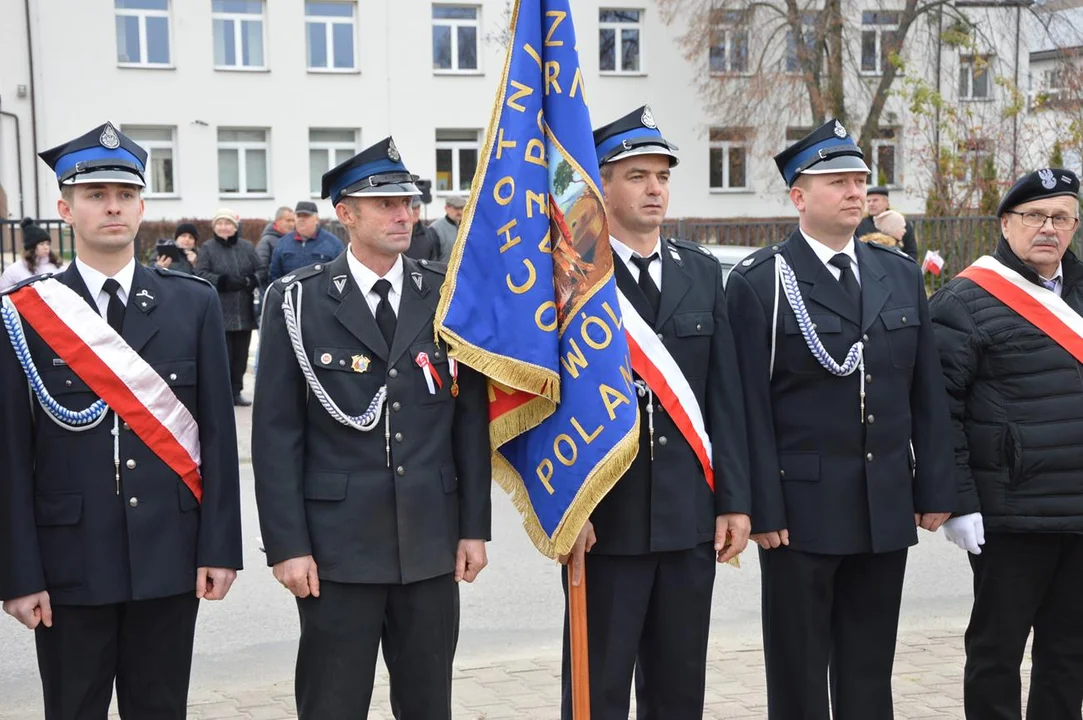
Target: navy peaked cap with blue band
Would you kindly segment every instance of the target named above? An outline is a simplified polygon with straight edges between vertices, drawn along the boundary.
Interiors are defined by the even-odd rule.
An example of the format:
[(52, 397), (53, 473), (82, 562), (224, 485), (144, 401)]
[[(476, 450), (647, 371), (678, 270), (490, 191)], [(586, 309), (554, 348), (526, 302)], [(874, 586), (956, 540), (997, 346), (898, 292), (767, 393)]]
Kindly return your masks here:
[(776, 165), (788, 187), (792, 187), (798, 176), (802, 174), (823, 174), (843, 172), (871, 172), (863, 160), (863, 153), (841, 123), (836, 119), (826, 123), (801, 139), (774, 157)]
[(1078, 197), (1080, 188), (1079, 178), (1070, 170), (1058, 168), (1045, 168), (1030, 173), (1019, 178), (1002, 198), (997, 211), (998, 217), (1024, 203), (1036, 200), (1062, 196)]
[(403, 162), (393, 139), (389, 136), (325, 173), (322, 177), (322, 198), (331, 198), (333, 204), (338, 204), (343, 197), (388, 197), (421, 195), (420, 190), (416, 187), (417, 175), (410, 174)]
[(108, 122), (75, 139), (41, 153), (39, 157), (53, 169), (61, 186), (88, 183), (118, 183), (145, 186), (145, 165), (149, 153)]
[(638, 155), (657, 154), (668, 156), (672, 167), (678, 164), (677, 147), (665, 140), (658, 128), (649, 105), (644, 105), (623, 117), (598, 129), (594, 130), (593, 134), (599, 165)]

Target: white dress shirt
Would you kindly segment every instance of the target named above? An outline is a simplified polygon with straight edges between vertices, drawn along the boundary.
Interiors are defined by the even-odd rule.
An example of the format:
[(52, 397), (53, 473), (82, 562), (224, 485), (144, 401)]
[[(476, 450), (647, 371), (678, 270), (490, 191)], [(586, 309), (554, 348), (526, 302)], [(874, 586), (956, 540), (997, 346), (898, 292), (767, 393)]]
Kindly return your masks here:
[[(102, 317), (106, 317), (110, 296), (103, 288), (104, 283), (109, 277), (76, 258), (75, 265), (97, 306)], [(128, 264), (112, 277), (118, 282), (120, 288), (117, 294), (121, 302), (126, 306), (134, 277), (135, 263), (134, 257)]]
[(838, 251), (813, 238), (801, 230), (802, 235), (816, 255), (831, 273), (837, 281), (841, 276), (841, 270), (830, 263), (831, 259), (840, 252), (850, 257), (851, 261), (851, 270), (859, 285), (861, 285), (860, 274), (855, 247), (855, 241), (852, 237), (843, 249)]
[[(381, 296), (373, 290), (373, 286), (381, 277), (354, 257), (352, 248), (348, 248), (347, 253), (348, 266), (355, 282), (363, 294), (368, 305), (374, 317)], [(388, 280), (391, 285), (391, 290), (388, 295), (389, 304), (397, 316), (401, 297), (403, 278), (404, 273), (402, 256), (400, 255), (393, 266), (382, 279)]]
[(651, 262), (648, 268), (649, 274), (660, 292), (662, 288), (662, 275), (661, 242), (660, 237), (651, 253), (640, 255), (611, 235), (610, 240), (613, 251), (626, 265), (634, 280), (638, 283), (640, 274), (639, 267), (632, 262), (632, 257), (649, 257), (652, 253), (657, 254), (656, 260)]

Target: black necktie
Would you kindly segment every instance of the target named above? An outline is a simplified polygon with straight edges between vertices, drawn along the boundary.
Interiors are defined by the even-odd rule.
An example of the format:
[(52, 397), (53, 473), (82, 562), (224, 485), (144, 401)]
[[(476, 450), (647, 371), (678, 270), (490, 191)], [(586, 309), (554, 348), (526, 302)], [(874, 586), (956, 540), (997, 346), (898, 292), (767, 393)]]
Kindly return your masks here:
[(392, 344), (397, 323), (397, 318), (389, 299), (389, 294), (392, 288), (391, 283), (385, 279), (378, 279), (372, 289), (381, 297), (376, 309), (375, 318), (389, 348)]
[(109, 278), (103, 284), (102, 289), (110, 296), (108, 303), (106, 317), (108, 323), (118, 334), (122, 332), (123, 323), (125, 312), (125, 306), (118, 294), (120, 287), (119, 283), (115, 279)]
[(851, 258), (847, 255), (843, 253), (838, 253), (829, 260), (830, 264), (834, 266), (840, 270), (839, 283), (854, 302), (855, 306), (860, 307), (860, 288), (851, 268)]
[(660, 292), (657, 286), (651, 277), (649, 271), (649, 267), (654, 260), (658, 259), (658, 255), (655, 253), (646, 258), (633, 255), (630, 260), (639, 268), (639, 275), (638, 284), (641, 291), (645, 297), (655, 317), (657, 316), (660, 300)]

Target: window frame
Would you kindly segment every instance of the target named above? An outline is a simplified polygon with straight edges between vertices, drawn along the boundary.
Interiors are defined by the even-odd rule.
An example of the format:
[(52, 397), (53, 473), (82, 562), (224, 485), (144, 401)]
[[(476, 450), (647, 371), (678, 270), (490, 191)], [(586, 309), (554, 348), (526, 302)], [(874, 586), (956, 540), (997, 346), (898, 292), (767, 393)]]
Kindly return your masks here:
[[(742, 20), (736, 20), (726, 19), (722, 21), (712, 23), (707, 62), (709, 75), (716, 77), (747, 77), (753, 74), (749, 67), (749, 60), (751, 41), (750, 23), (747, 17)], [(732, 55), (730, 51), (725, 54), (726, 69), (722, 70), (717, 70), (711, 67), (711, 53), (719, 44), (715, 40), (720, 33), (724, 36), (723, 47), (729, 49), (734, 47), (734, 36), (744, 35), (745, 66), (744, 70), (733, 70), (732, 65)], [(745, 15), (745, 11), (720, 11), (724, 13), (741, 13)]]
[[(708, 183), (709, 191), (713, 194), (727, 194), (750, 193), (754, 192), (750, 180), (750, 160), (752, 156), (751, 149), (752, 142), (751, 129), (746, 127), (717, 126), (709, 128), (708, 143)], [(730, 151), (734, 148), (740, 148), (744, 150), (744, 158), (745, 172), (744, 185), (734, 187), (730, 183)], [(710, 156), (712, 150), (723, 150), (722, 172), (723, 184), (719, 186), (711, 184), (711, 161)], [(737, 139), (715, 140), (710, 139), (710, 133), (715, 131), (744, 137)]]
[[(221, 187), (221, 166), (218, 167), (217, 190), (220, 198), (267, 198), (273, 196), (270, 142), (270, 128), (229, 126), (222, 126), (218, 129), (218, 136), (216, 140), (216, 163), (219, 153), (223, 150), (233, 150), (237, 151), (238, 167), (238, 185), (245, 189), (235, 192), (223, 191)], [(265, 152), (266, 179), (266, 190), (254, 192), (248, 190), (247, 166), (246, 157), (248, 150), (257, 150), (261, 149)], [(264, 134), (263, 142), (251, 141), (223, 141), (220, 134), (224, 131), (258, 131)]]
[[(434, 40), (431, 31), (438, 26), (450, 27), (451, 51), (452, 68), (432, 68), (433, 75), (483, 75), (482, 31), (482, 5), (459, 2), (431, 2), (430, 7), (430, 51), (435, 52)], [(458, 27), (473, 27), (475, 31), (475, 55), (478, 67), (462, 69), (458, 67), (459, 62), (458, 43)], [(438, 18), (432, 17), (432, 10), (437, 7), (466, 8), (473, 9), (476, 13), (473, 20), (456, 18)]]
[(244, 21), (252, 22), (258, 17), (261, 31), (262, 65), (252, 66), (240, 64), (230, 65), (220, 65), (215, 61), (212, 66), (215, 71), (230, 72), (269, 72), (269, 51), (267, 39), (267, 0), (257, 0), (260, 4), (261, 12), (258, 16), (252, 13), (220, 12), (214, 10), (212, 1), (211, 21), (212, 25), (212, 60), (214, 52), (214, 21), (219, 20), (229, 20), (233, 25), (233, 32), (234, 46), (236, 54), (235, 59), (241, 60), (243, 55), (241, 50), (243, 43), (242, 25)]
[[(128, 124), (121, 126), (120, 130), (138, 143), (148, 154), (146, 164), (145, 178), (147, 184), (143, 191), (144, 197), (156, 199), (175, 199), (180, 198), (177, 145), (177, 127), (168, 125), (132, 125)], [(154, 159), (155, 150), (167, 149), (171, 151), (171, 177), (173, 188), (172, 192), (163, 192), (154, 190), (152, 186), (153, 173), (151, 169)], [(145, 130), (168, 130), (170, 134), (169, 141), (133, 137)]]
[[(646, 8), (639, 7), (603, 6), (598, 8), (598, 47), (599, 51), (598, 60), (598, 71), (601, 76), (643, 76), (647, 75), (646, 59), (644, 49), (644, 35)], [(620, 31), (624, 29), (634, 29), (638, 31), (638, 67), (634, 70), (623, 70), (623, 44)], [(601, 33), (605, 30), (611, 30), (615, 32), (614, 47), (614, 68), (610, 70), (603, 69), (601, 65)], [(624, 12), (638, 12), (638, 20), (634, 22), (610, 21), (603, 21), (600, 14), (607, 11)]]
[[(136, 17), (139, 21), (139, 43), (140, 57), (145, 59), (149, 57), (148, 50), (149, 45), (147, 29), (147, 17), (165, 18), (167, 23), (167, 33), (169, 40), (169, 59), (164, 63), (156, 63), (145, 60), (138, 62), (125, 62), (117, 59), (117, 68), (174, 69), (173, 55), (174, 43), (172, 34), (173, 26), (171, 15), (172, 9), (172, 0), (166, 0), (166, 10), (154, 10), (131, 8), (118, 8), (114, 0), (114, 32), (116, 32), (116, 17)], [(115, 38), (117, 46), (117, 54), (119, 57), (119, 36)]]
[[(309, 173), (311, 181), (311, 154), (312, 150), (326, 151), (329, 170), (339, 165), (335, 157), (336, 150), (349, 150), (352, 155), (358, 153), (361, 146), (360, 142), (361, 132), (360, 128), (310, 127), (308, 143), (309, 157)], [(312, 131), (351, 132), (355, 136), (351, 144), (344, 141), (312, 141)], [(323, 190), (319, 187), (314, 189), (310, 187), (311, 198), (320, 198)]]
[[(886, 60), (883, 47), (884, 32), (897, 32), (899, 28), (899, 18), (903, 11), (897, 10), (877, 10), (865, 9), (862, 13), (879, 14), (893, 14), (897, 16), (894, 23), (885, 23), (879, 22), (866, 24), (862, 18), (859, 42), (862, 49), (861, 67), (859, 71), (861, 76), (878, 77), (884, 75), (885, 69), (881, 64)], [(870, 32), (874, 34), (875, 40), (875, 68), (867, 71), (864, 66), (863, 49), (865, 35)], [(896, 50), (901, 52), (901, 46)]]
[[(995, 100), (994, 94), (995, 90), (995, 77), (993, 73), (993, 67), (995, 60), (995, 54), (979, 54), (977, 55), (961, 55), (959, 63), (960, 77), (959, 87), (957, 89), (957, 100), (964, 102), (991, 102)], [(975, 62), (979, 59), (986, 63), (984, 70), (980, 75), (984, 75), (986, 92), (985, 96), (977, 96), (973, 95), (975, 71)], [(967, 93), (963, 95), (962, 75), (966, 71), (967, 82), (966, 83)]]
[[(359, 6), (357, 0), (310, 0), (314, 2), (328, 4), (349, 5), (353, 11), (348, 21), (344, 18), (336, 16), (308, 16), (308, 10), (309, 0), (305, 0), (304, 6), (305, 12), (305, 36), (306, 46), (305, 50), (306, 70), (311, 73), (354, 74), (360, 72), (358, 52), (358, 25), (357, 21)], [(333, 32), (335, 25), (347, 25), (351, 25), (351, 34), (353, 38), (352, 51), (352, 65), (348, 68), (333, 67), (333, 61), (335, 48)], [(328, 53), (327, 57), (328, 65), (324, 67), (315, 67), (310, 64), (310, 50), (308, 46), (308, 27), (309, 23), (319, 23), (325, 25), (325, 36)]]
[[(901, 187), (900, 170), (900, 161), (901, 153), (899, 141), (900, 137), (900, 129), (893, 126), (879, 128), (875, 136), (870, 142), (870, 167), (872, 180), (870, 185), (879, 185), (879, 158), (878, 147), (891, 147), (893, 151), (893, 170), (894, 176), (885, 186), (889, 188), (897, 188)], [(891, 136), (887, 137), (888, 132)]]
[[(468, 193), (469, 189), (462, 189), (460, 151), (464, 149), (473, 149), (477, 156), (475, 168), (482, 163), (481, 153), (482, 149), (482, 131), (470, 128), (437, 128), (434, 134), (435, 141), (434, 154), (434, 184), (431, 192), (434, 197), (443, 197)], [(450, 189), (442, 190), (438, 189), (439, 179), (439, 167), (437, 156), (440, 150), (452, 150), (452, 175)], [(473, 143), (466, 140), (441, 140), (439, 136), (441, 132), (475, 132), (477, 136)], [(474, 178), (470, 177), (468, 181), (468, 187)]]

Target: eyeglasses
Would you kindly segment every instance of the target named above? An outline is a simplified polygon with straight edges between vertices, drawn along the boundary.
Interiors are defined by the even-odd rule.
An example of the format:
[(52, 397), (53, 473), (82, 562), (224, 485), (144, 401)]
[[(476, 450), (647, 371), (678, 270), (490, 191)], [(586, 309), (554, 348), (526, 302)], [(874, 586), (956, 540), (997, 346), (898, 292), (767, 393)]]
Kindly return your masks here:
[(1020, 215), (1023, 225), (1034, 228), (1042, 228), (1045, 224), (1046, 220), (1050, 220), (1054, 229), (1058, 231), (1064, 231), (1073, 230), (1079, 222), (1079, 218), (1066, 215), (1058, 215), (1052, 216), (1037, 212), (1028, 212), (1006, 211), (1011, 214)]

